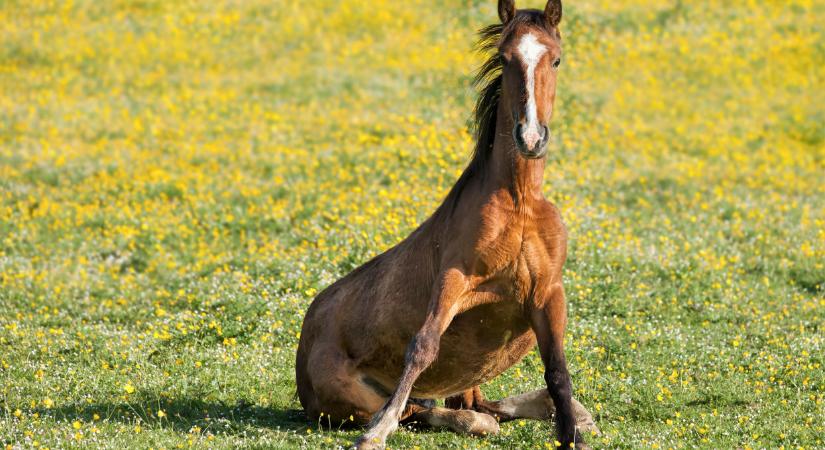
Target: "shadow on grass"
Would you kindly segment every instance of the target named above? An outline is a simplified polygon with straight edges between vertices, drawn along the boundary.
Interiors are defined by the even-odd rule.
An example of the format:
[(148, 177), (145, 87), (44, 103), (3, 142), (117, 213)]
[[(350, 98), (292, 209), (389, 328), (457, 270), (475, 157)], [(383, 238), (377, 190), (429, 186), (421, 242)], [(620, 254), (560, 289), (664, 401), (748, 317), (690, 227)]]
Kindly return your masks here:
[(311, 426), (302, 410), (272, 407), (261, 407), (241, 400), (233, 404), (214, 402), (191, 398), (173, 399), (159, 399), (137, 394), (133, 400), (121, 402), (78, 403), (52, 408), (34, 408), (31, 413), (39, 413), (41, 417), (68, 422), (78, 420), (85, 422), (101, 421), (116, 422), (127, 424), (140, 424), (145, 427), (166, 428), (185, 433), (192, 431), (195, 426), (203, 430), (219, 431), (225, 434), (238, 434), (253, 428), (265, 428), (284, 431), (302, 431)]
[[(181, 433), (208, 431), (225, 435), (239, 435), (254, 430), (266, 429), (275, 431), (305, 433), (308, 428), (325, 432), (350, 432), (365, 429), (351, 422), (326, 423), (322, 420), (309, 421), (304, 411), (292, 408), (262, 407), (242, 400), (232, 403), (217, 401), (212, 402), (194, 398), (160, 399), (145, 392), (131, 395), (129, 401), (111, 402), (75, 403), (49, 408), (41, 407), (28, 410), (28, 414), (38, 413), (40, 417), (64, 423), (70, 423), (77, 420), (87, 423), (120, 423), (126, 425), (139, 425), (148, 429), (166, 429)], [(400, 426), (417, 433), (439, 433), (447, 431), (411, 418), (401, 422)]]

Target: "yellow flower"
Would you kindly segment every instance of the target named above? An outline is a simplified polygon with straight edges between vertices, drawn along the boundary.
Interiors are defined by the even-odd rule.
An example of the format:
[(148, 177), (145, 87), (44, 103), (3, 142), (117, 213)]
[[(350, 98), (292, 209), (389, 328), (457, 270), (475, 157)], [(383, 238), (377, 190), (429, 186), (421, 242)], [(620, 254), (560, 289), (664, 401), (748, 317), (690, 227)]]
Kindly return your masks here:
[(162, 410), (158, 410), (157, 415), (159, 418), (163, 418), (166, 417), (166, 413)]
[(72, 425), (74, 429), (80, 429), (82, 427), (82, 423), (81, 422), (76, 420), (76, 421), (73, 422)]

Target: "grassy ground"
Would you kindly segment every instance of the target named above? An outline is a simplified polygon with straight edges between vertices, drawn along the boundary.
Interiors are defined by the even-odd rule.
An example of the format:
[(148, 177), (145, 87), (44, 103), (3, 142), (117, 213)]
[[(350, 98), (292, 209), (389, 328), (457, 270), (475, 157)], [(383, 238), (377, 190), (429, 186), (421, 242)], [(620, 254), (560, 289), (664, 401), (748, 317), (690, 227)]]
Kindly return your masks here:
[[(346, 446), (358, 433), (305, 422), (294, 394), (293, 360), (302, 315), (315, 292), (404, 237), (434, 209), (464, 166), (473, 141), (465, 129), (475, 93), (467, 86), (480, 57), (470, 52), (475, 30), (495, 18), (495, 1), (218, 1), (112, 0), (40, 1), (0, 0), (0, 368), (0, 445), (10, 448), (298, 448)], [(568, 0), (559, 104), (546, 174), (546, 195), (561, 207), (572, 238), (566, 277), (571, 310), (568, 352), (576, 396), (593, 411), (604, 434), (589, 439), (602, 448), (825, 448), (825, 332), (825, 33), (825, 5), (821, 0), (761, 1)], [(400, 431), (388, 440), (392, 448), (542, 448), (553, 440), (549, 424), (517, 421), (487, 440), (434, 431)], [(496, 398), (540, 387), (542, 369), (533, 355), (482, 389)]]

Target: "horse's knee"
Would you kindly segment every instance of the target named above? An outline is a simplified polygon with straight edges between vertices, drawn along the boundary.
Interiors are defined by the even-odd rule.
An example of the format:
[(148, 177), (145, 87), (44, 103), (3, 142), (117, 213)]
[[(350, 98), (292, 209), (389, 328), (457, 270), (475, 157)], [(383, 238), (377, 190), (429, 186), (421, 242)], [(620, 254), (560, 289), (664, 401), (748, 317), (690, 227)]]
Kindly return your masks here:
[(571, 398), (572, 394), (572, 385), (568, 371), (563, 367), (558, 367), (556, 368), (549, 368), (545, 371), (544, 378), (550, 395), (554, 400)]

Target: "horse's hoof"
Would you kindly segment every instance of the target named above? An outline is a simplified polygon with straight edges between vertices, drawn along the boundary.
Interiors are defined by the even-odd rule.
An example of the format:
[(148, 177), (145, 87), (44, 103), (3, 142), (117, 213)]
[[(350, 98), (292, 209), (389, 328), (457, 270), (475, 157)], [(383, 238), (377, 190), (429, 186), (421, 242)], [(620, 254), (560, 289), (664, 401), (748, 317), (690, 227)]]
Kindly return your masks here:
[(581, 423), (581, 422), (576, 425), (577, 430), (583, 435), (587, 436), (588, 435), (600, 435), (601, 433), (595, 422), (591, 421), (589, 422)]
[(493, 416), (482, 413), (476, 413), (476, 419), (471, 432), (472, 434), (484, 436), (498, 434), (500, 431), (500, 427), (498, 422)]
[(386, 446), (384, 441), (376, 437), (371, 437), (363, 436), (357, 440), (354, 448), (357, 450), (383, 450)]
[(462, 433), (470, 434), (478, 436), (484, 436), (499, 433), (500, 429), (498, 422), (490, 415), (469, 410), (459, 410), (451, 413), (451, 422), (450, 427), (455, 431)]

